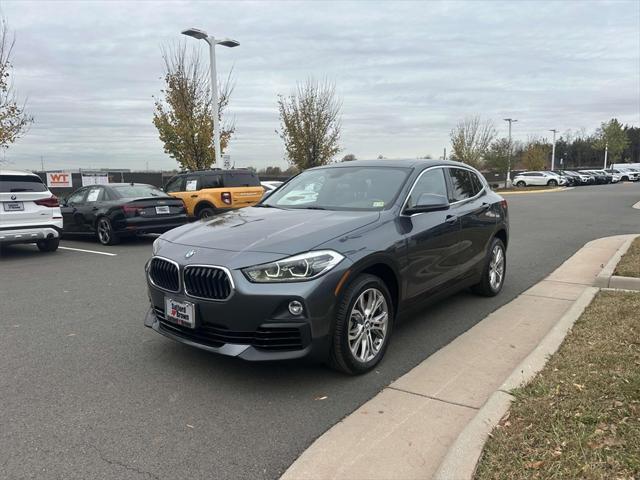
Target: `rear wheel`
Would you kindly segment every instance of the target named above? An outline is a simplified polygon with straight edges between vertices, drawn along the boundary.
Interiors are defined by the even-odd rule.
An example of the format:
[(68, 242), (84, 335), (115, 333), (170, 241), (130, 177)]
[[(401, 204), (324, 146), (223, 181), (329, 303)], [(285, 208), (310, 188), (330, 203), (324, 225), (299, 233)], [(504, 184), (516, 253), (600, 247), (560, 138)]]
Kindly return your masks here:
[(210, 207), (203, 207), (198, 210), (198, 214), (197, 215), (199, 219), (206, 219), (215, 215), (215, 209), (214, 209)]
[(383, 281), (378, 277), (366, 274), (358, 277), (344, 292), (338, 305), (329, 363), (334, 368), (342, 372), (353, 375), (366, 373), (375, 367), (383, 357), (391, 336), (394, 317), (393, 306), (389, 292)]
[(547, 185), (551, 187), (555, 187), (559, 184), (558, 183), (557, 181), (552, 179), (547, 182)]
[(99, 242), (104, 245), (113, 245), (119, 243), (119, 238), (113, 229), (112, 225), (110, 221), (107, 217), (102, 217), (98, 219), (96, 227), (96, 234)]
[(52, 252), (58, 249), (60, 238), (51, 238), (53, 239), (40, 240), (36, 242), (38, 249), (43, 252)]
[(521, 180), (516, 183), (516, 186), (521, 188), (526, 186), (526, 183), (525, 182)]
[(503, 286), (506, 272), (506, 252), (503, 241), (498, 238), (494, 238), (491, 243), (486, 258), (481, 280), (480, 282), (471, 288), (474, 292), (484, 296), (495, 296), (500, 292)]

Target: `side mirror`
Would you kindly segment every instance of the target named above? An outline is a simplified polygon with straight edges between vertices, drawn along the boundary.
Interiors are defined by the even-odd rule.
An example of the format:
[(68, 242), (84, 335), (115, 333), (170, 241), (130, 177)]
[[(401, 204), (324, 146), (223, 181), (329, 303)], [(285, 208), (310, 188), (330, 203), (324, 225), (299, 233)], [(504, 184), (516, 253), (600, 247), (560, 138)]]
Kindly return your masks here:
[(66, 198), (61, 197), (60, 199), (59, 197), (59, 205), (62, 207), (66, 207), (68, 206)]
[(427, 212), (446, 210), (450, 207), (448, 199), (445, 196), (441, 195), (426, 193), (422, 193), (415, 205), (407, 208), (404, 213), (408, 215)]

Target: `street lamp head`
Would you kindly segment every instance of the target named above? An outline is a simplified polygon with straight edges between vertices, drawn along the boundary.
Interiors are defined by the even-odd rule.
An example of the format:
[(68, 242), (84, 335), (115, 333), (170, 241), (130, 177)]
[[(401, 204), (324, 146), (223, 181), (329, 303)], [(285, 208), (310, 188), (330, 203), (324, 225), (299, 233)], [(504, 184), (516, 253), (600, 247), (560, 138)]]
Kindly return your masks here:
[(232, 39), (226, 38), (219, 41), (216, 41), (217, 44), (228, 47), (233, 48), (231, 47), (236, 47), (240, 45), (238, 41)]
[(194, 38), (202, 40), (202, 39), (206, 39), (208, 38), (208, 34), (204, 31), (199, 29), (194, 28), (190, 28), (190, 29), (183, 30), (181, 33), (185, 35), (190, 36)]

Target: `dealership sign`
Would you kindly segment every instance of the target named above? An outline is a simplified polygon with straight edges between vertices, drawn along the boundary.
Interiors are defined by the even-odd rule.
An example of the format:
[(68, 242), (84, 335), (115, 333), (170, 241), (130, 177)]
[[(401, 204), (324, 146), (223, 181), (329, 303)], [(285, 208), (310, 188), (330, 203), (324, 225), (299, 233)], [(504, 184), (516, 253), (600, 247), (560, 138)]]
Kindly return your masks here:
[(70, 172), (47, 172), (46, 174), (47, 184), (49, 188), (72, 188), (72, 176)]

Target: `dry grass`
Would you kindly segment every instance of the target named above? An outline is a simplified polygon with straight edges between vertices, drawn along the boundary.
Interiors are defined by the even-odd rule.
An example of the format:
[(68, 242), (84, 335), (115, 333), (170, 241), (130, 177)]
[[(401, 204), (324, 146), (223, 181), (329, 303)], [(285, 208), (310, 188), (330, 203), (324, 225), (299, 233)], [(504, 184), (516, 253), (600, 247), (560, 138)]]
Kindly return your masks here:
[(628, 250), (618, 264), (614, 273), (615, 275), (631, 277), (640, 277), (640, 237), (637, 237), (633, 242)]
[(514, 392), (516, 399), (510, 411), (494, 431), (486, 446), (476, 474), (476, 479), (640, 479), (640, 293), (601, 292), (577, 322), (558, 351), (529, 385)]

